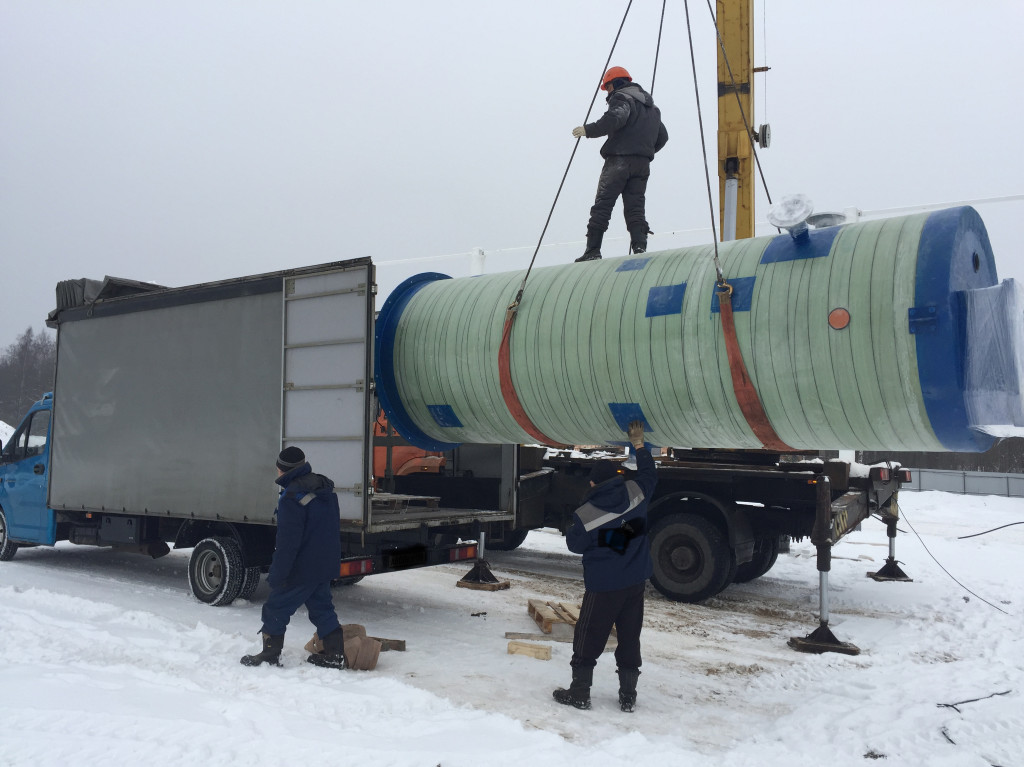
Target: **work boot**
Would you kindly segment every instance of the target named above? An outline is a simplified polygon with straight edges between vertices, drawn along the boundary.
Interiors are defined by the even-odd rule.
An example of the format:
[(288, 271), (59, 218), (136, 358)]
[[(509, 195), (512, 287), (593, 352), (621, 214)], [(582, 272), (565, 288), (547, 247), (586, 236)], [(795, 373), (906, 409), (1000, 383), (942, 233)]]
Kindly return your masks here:
[(648, 227), (645, 225), (642, 227), (634, 227), (629, 230), (631, 239), (630, 248), (632, 254), (642, 254), (646, 252), (647, 248), (647, 235), (650, 234)]
[(583, 255), (575, 260), (577, 262), (583, 262), (593, 260), (599, 260), (602, 258), (600, 250), (604, 233), (599, 231), (593, 231), (588, 229), (586, 244), (586, 249)]
[(572, 680), (569, 690), (559, 688), (552, 692), (554, 698), (559, 704), (570, 705), (582, 710), (589, 710), (591, 706), (590, 690), (593, 676), (593, 667), (587, 668), (572, 667)]
[(339, 669), (346, 669), (347, 665), (344, 653), (344, 634), (340, 626), (323, 638), (323, 652), (308, 655), (307, 662), (320, 667)]
[(639, 669), (633, 669), (619, 668), (617, 671), (619, 678), (619, 690), (618, 694), (620, 709), (624, 712), (631, 713), (635, 710), (636, 696), (636, 687), (640, 673)]
[(240, 660), (241, 664), (247, 666), (258, 666), (264, 663), (280, 666), (279, 658), (283, 648), (284, 634), (278, 635), (270, 635), (262, 632), (263, 649), (260, 653), (253, 655), (245, 655)]

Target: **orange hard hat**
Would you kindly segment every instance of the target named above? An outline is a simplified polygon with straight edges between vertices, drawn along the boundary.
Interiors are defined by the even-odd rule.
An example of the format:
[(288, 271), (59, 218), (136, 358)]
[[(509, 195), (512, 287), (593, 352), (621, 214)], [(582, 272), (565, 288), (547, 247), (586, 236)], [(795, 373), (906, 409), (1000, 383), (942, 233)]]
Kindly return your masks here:
[(601, 89), (606, 90), (609, 83), (615, 79), (622, 78), (632, 81), (631, 76), (625, 68), (617, 66), (613, 66), (607, 70), (602, 80)]

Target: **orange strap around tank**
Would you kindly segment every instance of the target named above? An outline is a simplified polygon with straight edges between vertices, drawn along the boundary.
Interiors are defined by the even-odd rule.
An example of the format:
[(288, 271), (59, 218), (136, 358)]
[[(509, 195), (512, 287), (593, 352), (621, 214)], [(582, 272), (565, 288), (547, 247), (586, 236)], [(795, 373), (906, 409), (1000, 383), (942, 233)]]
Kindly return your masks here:
[(511, 378), (510, 361), (510, 338), (512, 327), (517, 311), (517, 305), (513, 304), (508, 310), (506, 315), (499, 352), (499, 370), (500, 386), (504, 401), (509, 411), (520, 427), (541, 444), (556, 447), (566, 447), (568, 446), (554, 441), (542, 433), (532, 422), (522, 406), (516, 392)]
[(731, 302), (732, 287), (724, 282), (717, 289), (722, 326), (734, 391), (737, 401), (748, 424), (765, 449), (780, 451), (793, 451), (791, 447), (782, 442), (772, 427), (748, 373), (739, 348)]

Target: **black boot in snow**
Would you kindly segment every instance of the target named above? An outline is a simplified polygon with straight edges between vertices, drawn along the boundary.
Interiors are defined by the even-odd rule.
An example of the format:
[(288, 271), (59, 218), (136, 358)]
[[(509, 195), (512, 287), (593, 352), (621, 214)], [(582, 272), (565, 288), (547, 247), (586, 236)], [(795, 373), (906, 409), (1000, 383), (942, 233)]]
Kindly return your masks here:
[(593, 676), (593, 667), (589, 668), (572, 668), (572, 680), (569, 690), (559, 688), (553, 691), (553, 697), (559, 704), (570, 705), (582, 710), (589, 710), (591, 706), (590, 690)]
[(629, 669), (621, 668), (617, 671), (619, 678), (619, 690), (618, 694), (620, 709), (624, 712), (631, 713), (635, 710), (636, 698), (637, 697), (636, 688), (640, 673), (639, 669)]
[(323, 652), (311, 654), (306, 661), (320, 667), (332, 668), (341, 670), (347, 668), (347, 664), (344, 654), (344, 637), (342, 628), (340, 626), (323, 638)]
[(575, 260), (577, 262), (583, 262), (593, 260), (599, 260), (602, 258), (600, 250), (603, 238), (603, 232), (596, 232), (588, 230), (586, 242), (587, 246), (583, 255)]
[(283, 648), (284, 635), (269, 635), (263, 632), (262, 636), (263, 644), (263, 651), (255, 655), (249, 655), (243, 656), (240, 660), (241, 664), (247, 666), (258, 666), (264, 663), (280, 666), (279, 658)]

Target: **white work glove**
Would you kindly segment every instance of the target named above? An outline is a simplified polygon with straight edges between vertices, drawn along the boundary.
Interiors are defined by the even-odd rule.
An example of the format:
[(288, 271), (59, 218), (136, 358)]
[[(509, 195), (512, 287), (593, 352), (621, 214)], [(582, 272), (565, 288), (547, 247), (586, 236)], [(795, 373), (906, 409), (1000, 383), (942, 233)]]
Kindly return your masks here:
[(578, 126), (572, 130), (572, 135), (577, 138), (581, 138), (586, 137), (586, 130), (584, 126)]
[(644, 447), (644, 429), (643, 422), (639, 420), (636, 420), (629, 423), (627, 432), (630, 441), (636, 449), (640, 449)]

